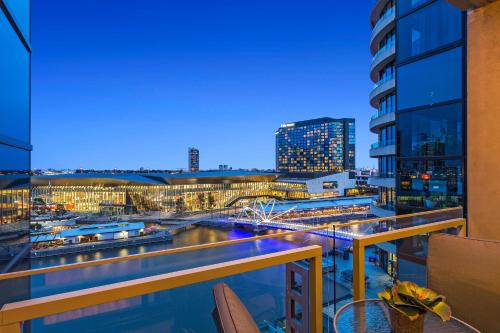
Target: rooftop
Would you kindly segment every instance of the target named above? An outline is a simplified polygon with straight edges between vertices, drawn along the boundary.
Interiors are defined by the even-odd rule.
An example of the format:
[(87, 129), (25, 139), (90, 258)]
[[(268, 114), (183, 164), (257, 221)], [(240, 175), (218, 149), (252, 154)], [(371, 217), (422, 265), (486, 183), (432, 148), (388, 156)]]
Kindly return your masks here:
[(172, 174), (168, 173), (83, 173), (48, 175), (36, 176), (32, 177), (32, 185), (37, 186), (46, 186), (50, 185), (57, 186), (88, 186), (105, 185), (109, 186), (130, 185), (177, 185), (200, 184), (234, 183), (245, 182), (274, 181), (279, 175), (278, 173), (258, 171), (224, 170), (226, 171), (207, 171), (183, 173), (176, 173)]

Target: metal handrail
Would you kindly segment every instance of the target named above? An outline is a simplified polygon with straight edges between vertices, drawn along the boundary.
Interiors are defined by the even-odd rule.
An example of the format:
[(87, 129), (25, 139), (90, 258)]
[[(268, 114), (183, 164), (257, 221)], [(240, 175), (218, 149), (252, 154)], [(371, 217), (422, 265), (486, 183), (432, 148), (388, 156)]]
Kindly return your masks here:
[(6, 304), (0, 311), (0, 333), (21, 333), (21, 322), (33, 319), (57, 314), (82, 308), (116, 301), (208, 281), (242, 273), (268, 268), (274, 266), (302, 260), (310, 259), (310, 311), (311, 315), (310, 326), (310, 332), (322, 332), (322, 247), (315, 245), (300, 248), (215, 264), (121, 282), (90, 288)]
[(463, 218), (456, 218), (443, 221), (399, 229), (389, 231), (375, 234), (358, 237), (353, 238), (353, 298), (355, 301), (365, 299), (365, 273), (364, 269), (365, 259), (365, 248), (368, 246), (410, 237), (443, 230), (456, 227), (462, 227), (461, 235), (465, 236), (466, 232), (466, 220)]

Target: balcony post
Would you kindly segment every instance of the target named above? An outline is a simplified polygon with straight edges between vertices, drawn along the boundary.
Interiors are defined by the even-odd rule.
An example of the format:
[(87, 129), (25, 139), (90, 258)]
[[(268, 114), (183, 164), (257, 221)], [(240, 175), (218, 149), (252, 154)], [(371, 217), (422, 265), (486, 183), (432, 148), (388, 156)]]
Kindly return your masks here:
[(21, 333), (21, 323), (17, 322), (18, 323), (14, 323), (6, 325), (0, 325), (0, 333)]
[(321, 253), (311, 258), (310, 263), (310, 332), (323, 332), (322, 310), (322, 291), (323, 293), (322, 284), (322, 257)]
[(354, 301), (364, 300), (365, 296), (365, 269), (364, 264), (365, 250), (364, 246), (359, 239), (353, 239), (353, 297)]

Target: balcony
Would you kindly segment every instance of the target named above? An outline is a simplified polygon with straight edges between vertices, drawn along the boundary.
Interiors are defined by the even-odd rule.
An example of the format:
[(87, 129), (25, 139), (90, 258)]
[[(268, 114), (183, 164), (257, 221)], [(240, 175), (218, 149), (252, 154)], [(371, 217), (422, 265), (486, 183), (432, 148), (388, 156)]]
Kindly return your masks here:
[(369, 185), (383, 187), (391, 188), (395, 188), (395, 180), (394, 175), (390, 176), (374, 176), (370, 177), (368, 181)]
[(388, 45), (378, 50), (374, 56), (371, 63), (370, 68), (370, 77), (373, 82), (377, 82), (378, 73), (382, 68), (395, 59), (395, 45), (393, 42), (392, 45)]
[(377, 109), (378, 109), (379, 100), (383, 97), (395, 91), (396, 85), (394, 77), (393, 76), (386, 79), (381, 80), (374, 85), (371, 92), (370, 93), (369, 98), (371, 106)]
[[(38, 289), (42, 286), (48, 290), (35, 289), (38, 296), (4, 305), (0, 311), (0, 332), (21, 333), (22, 323), (44, 318), (43, 324), (50, 325), (61, 323), (70, 327), (86, 324), (96, 328), (101, 326), (118, 330), (122, 321), (143, 330), (164, 328), (181, 319), (176, 317), (186, 313), (185, 306), (191, 304), (184, 330), (201, 322), (207, 328), (212, 327), (213, 293), (221, 279), (243, 299), (237, 310), (247, 307), (250, 317), (246, 320), (254, 320), (257, 327), (263, 330), (271, 324), (268, 319), (262, 319), (262, 313), (271, 314), (284, 319), (290, 325), (303, 325), (301, 332), (321, 332), (324, 323), (329, 324), (338, 310), (337, 301), (359, 300), (376, 295), (393, 278), (373, 263), (379, 260), (377, 254), (386, 242), (443, 230), (460, 230), (466, 225), (462, 215), (462, 207), (434, 211), (374, 219), (351, 221), (324, 226), (306, 225), (287, 223), (293, 230), (224, 241), (102, 259), (14, 272), (0, 275), (2, 283), (36, 276), (34, 287)], [(189, 262), (184, 262), (182, 270), (161, 271), (167, 267), (158, 267), (158, 259), (167, 256), (172, 260), (186, 258), (187, 254), (193, 253), (196, 258), (218, 249), (226, 249), (226, 255), (233, 253), (234, 246), (239, 244), (256, 245), (263, 249), (284, 237), (288, 240), (306, 233), (332, 238), (333, 245), (327, 242), (264, 253), (247, 252), (239, 259), (226, 260), (222, 257), (215, 263), (192, 267)], [(82, 280), (68, 278), (73, 274), (86, 277), (86, 283), (92, 283), (91, 287), (82, 288)], [(238, 288), (241, 281), (253, 281), (255, 289)], [(298, 313), (288, 311), (290, 304), (302, 304), (302, 311)], [(271, 277), (274, 283), (270, 285), (258, 283), (266, 277)], [(133, 273), (122, 268), (130, 263), (135, 267)], [(174, 302), (177, 306), (166, 309), (163, 302)], [(282, 284), (286, 276), (279, 276), (285, 271), (290, 273), (286, 278), (290, 283)], [(348, 238), (353, 247), (352, 254), (345, 243)], [(279, 269), (269, 270), (284, 264), (284, 270)], [(31, 326), (35, 333), (39, 322)], [(64, 284), (62, 293), (57, 288), (60, 284)], [(337, 289), (331, 295), (331, 289)]]
[(385, 6), (389, 1), (390, 0), (376, 0), (370, 14), (370, 23), (372, 27), (374, 26), (379, 19), (380, 17), (380, 15), (383, 10)]
[(372, 30), (370, 41), (370, 50), (373, 56), (377, 51), (380, 42), (387, 33), (391, 31), (395, 27), (395, 23), (396, 13), (395, 8), (394, 8), (387, 11), (376, 23)]
[(395, 123), (396, 121), (396, 116), (394, 110), (390, 110), (392, 111), (381, 113), (377, 112), (371, 119), (369, 125), (370, 131), (374, 133), (379, 133), (381, 128)]
[(377, 142), (372, 144), (370, 150), (370, 157), (375, 157), (391, 155), (395, 155), (396, 153), (396, 148), (395, 143), (396, 142), (392, 141), (391, 142), (381, 143)]

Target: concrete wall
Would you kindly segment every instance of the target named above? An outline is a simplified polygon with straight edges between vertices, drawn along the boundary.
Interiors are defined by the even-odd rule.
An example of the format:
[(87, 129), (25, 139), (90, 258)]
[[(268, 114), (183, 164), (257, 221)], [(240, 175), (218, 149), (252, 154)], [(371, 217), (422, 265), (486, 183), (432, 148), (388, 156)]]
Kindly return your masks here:
[[(345, 190), (347, 189), (356, 188), (356, 178), (350, 179), (349, 176), (349, 172), (342, 172), (322, 177), (311, 179), (306, 181), (307, 189), (310, 194), (320, 194), (330, 192), (338, 192), (340, 196), (344, 196)], [(323, 182), (337, 182), (338, 187), (334, 189), (323, 189)]]
[(500, 240), (500, 215), (497, 209), (500, 203), (500, 72), (500, 1), (498, 1), (468, 13), (468, 101), (467, 128), (468, 132), (467, 161), (467, 190), (469, 229), (469, 236), (474, 238), (493, 239)]

